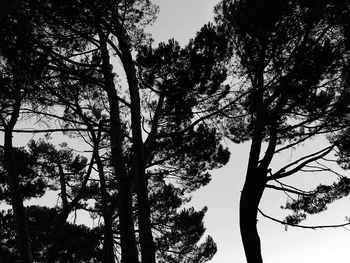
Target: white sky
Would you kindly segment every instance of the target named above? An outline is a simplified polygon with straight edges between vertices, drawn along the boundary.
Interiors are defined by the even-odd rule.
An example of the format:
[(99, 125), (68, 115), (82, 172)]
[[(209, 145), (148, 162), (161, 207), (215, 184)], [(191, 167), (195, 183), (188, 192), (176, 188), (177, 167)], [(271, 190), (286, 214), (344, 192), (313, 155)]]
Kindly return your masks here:
[(219, 2), (219, 0), (152, 0), (152, 2), (160, 6), (160, 12), (156, 21), (149, 31), (153, 36), (156, 42), (167, 42), (169, 39), (174, 38), (182, 45), (186, 45), (189, 39), (194, 37), (196, 32), (206, 23), (213, 19), (213, 13), (212, 11), (215, 4)]
[[(243, 185), (249, 151), (250, 142), (239, 145), (226, 141), (232, 153), (230, 161), (225, 167), (212, 172), (213, 179), (209, 185), (197, 191), (193, 196), (192, 205), (199, 209), (204, 206), (208, 206), (208, 211), (205, 218), (205, 224), (208, 234), (212, 235), (218, 246), (218, 251), (210, 263), (225, 263), (229, 262), (240, 263), (246, 262), (240, 236), (238, 222), (238, 212), (239, 196)], [(304, 263), (316, 262), (321, 263), (337, 262), (338, 263), (349, 262), (350, 258), (350, 232), (343, 228), (322, 230), (309, 230), (289, 227), (286, 232), (284, 226), (261, 217), (258, 222), (264, 262), (271, 263), (293, 263), (297, 262)], [(166, 41), (170, 38), (174, 38), (184, 46), (189, 39), (194, 37), (201, 26), (213, 18), (213, 7), (219, 0), (154, 0), (153, 2), (160, 6), (160, 13), (158, 19), (150, 30), (156, 42)], [(350, 199), (346, 198), (331, 205), (327, 211), (319, 215), (311, 216), (302, 224), (309, 225), (345, 224), (345, 216), (350, 216)], [(283, 219), (286, 214), (285, 210), (280, 209), (280, 205), (285, 205), (286, 197), (271, 190), (267, 190), (264, 194), (260, 208), (267, 214)], [(330, 182), (329, 176), (322, 174), (300, 174), (290, 180), (307, 190), (322, 182)], [(275, 165), (278, 166), (291, 160), (297, 153), (292, 151), (284, 155), (280, 155)], [(304, 152), (309, 152), (314, 148), (326, 144), (320, 139), (312, 142), (299, 151)]]

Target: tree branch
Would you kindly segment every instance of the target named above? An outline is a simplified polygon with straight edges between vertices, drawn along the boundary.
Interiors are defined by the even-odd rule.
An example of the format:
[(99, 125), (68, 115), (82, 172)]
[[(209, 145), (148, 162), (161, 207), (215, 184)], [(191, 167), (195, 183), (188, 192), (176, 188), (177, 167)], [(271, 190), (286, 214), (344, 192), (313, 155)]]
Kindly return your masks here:
[(273, 185), (267, 184), (266, 187), (267, 188), (273, 189), (285, 192), (287, 192), (299, 195), (307, 196), (311, 195), (311, 193), (307, 193), (302, 191), (299, 191), (295, 190), (282, 187), (280, 187)]
[(275, 222), (277, 222), (284, 225), (289, 226), (301, 228), (308, 229), (314, 229), (314, 230), (318, 229), (333, 228), (344, 227), (350, 225), (350, 222), (342, 224), (332, 225), (326, 225), (310, 226), (300, 225), (288, 223), (267, 215), (264, 213), (259, 209), (258, 208), (259, 213), (263, 216)]
[[(61, 132), (78, 131), (89, 131), (86, 127), (85, 129), (81, 128), (71, 128), (67, 129), (63, 128), (60, 128), (56, 129), (44, 129), (40, 130), (36, 129), (16, 129), (12, 130), (12, 132), (17, 133), (44, 133)], [(5, 129), (1, 128), (0, 127), (0, 132), (5, 132)], [(97, 132), (97, 129), (96, 130)]]
[(156, 110), (155, 109), (154, 117), (153, 117), (151, 130), (144, 144), (145, 150), (145, 160), (147, 161), (152, 153), (152, 145), (156, 139), (159, 122), (160, 117), (162, 109), (165, 96), (164, 92), (160, 93), (160, 94)]
[[(325, 156), (333, 150), (336, 145), (336, 143), (334, 143), (334, 144), (319, 151), (308, 155), (301, 158), (285, 166), (281, 169), (266, 179), (269, 180), (267, 181), (283, 178), (291, 175), (297, 172), (303, 168), (304, 166)], [(305, 160), (304, 162), (288, 171), (286, 171), (286, 169), (295, 165), (296, 165), (303, 160)]]

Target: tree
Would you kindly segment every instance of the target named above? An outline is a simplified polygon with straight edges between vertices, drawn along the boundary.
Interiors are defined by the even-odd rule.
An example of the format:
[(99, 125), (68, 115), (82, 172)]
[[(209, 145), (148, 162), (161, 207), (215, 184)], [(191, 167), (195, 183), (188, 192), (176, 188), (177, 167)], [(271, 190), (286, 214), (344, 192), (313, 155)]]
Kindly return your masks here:
[(60, 193), (61, 205), (57, 209), (57, 215), (52, 227), (51, 239), (49, 243), (47, 257), (47, 262), (55, 262), (58, 244), (60, 239), (62, 230), (70, 213), (77, 208), (84, 195), (86, 195), (85, 191), (92, 172), (93, 162), (96, 157), (93, 155), (89, 164), (87, 166), (87, 158), (80, 155), (74, 155), (72, 149), (65, 148), (66, 145), (62, 145), (62, 148), (58, 150), (55, 146), (40, 139), (38, 142), (30, 141), (29, 145), (29, 149), (34, 159), (38, 162), (39, 170), (41, 174), (41, 178), (46, 178), (46, 180), (51, 181), (49, 187), (53, 190), (59, 189)]
[[(64, 147), (58, 151), (52, 144), (48, 143), (43, 140), (36, 141), (29, 141), (28, 150), (22, 148), (18, 149), (14, 148), (15, 158), (19, 175), (19, 182), (22, 189), (22, 193), (25, 199), (30, 199), (40, 197), (48, 190), (59, 190), (61, 199), (61, 204), (56, 207), (51, 209), (38, 207), (34, 208), (29, 206), (26, 210), (29, 220), (29, 230), (31, 239), (34, 243), (32, 247), (33, 257), (34, 261), (42, 261), (47, 257), (47, 262), (55, 261), (57, 248), (62, 248), (62, 241), (61, 236), (68, 216), (73, 209), (77, 209), (79, 203), (85, 193), (85, 189), (91, 173), (92, 165), (91, 161), (86, 172), (85, 171), (87, 160), (84, 156), (73, 155), (73, 151)], [(11, 239), (11, 235), (4, 229), (13, 221), (6, 221), (11, 219), (13, 213), (10, 211), (4, 215), (4, 220), (8, 223), (3, 225), (4, 238)], [(10, 203), (11, 199), (10, 191), (4, 183), (0, 193), (0, 198)], [(47, 219), (47, 223), (42, 223), (43, 219), (45, 213), (52, 214)], [(6, 249), (10, 251), (10, 246), (6, 245)], [(46, 233), (42, 238), (39, 233)], [(9, 254), (17, 255), (13, 251)], [(47, 255), (43, 251), (48, 250)], [(2, 162), (1, 167), (5, 167)]]
[(216, 252), (216, 245), (209, 235), (202, 244), (197, 245), (205, 230), (202, 220), (206, 210), (206, 207), (200, 211), (196, 211), (192, 208), (184, 209), (180, 210), (181, 206), (189, 201), (185, 195), (185, 191), (170, 184), (166, 184), (163, 180), (159, 180), (152, 183), (152, 192), (150, 196), (152, 211), (152, 227), (155, 234), (155, 243), (157, 254), (157, 260), (160, 262), (205, 262), (211, 259)]
[(3, 149), (4, 167), (11, 197), (11, 204), (13, 208), (16, 228), (16, 235), (17, 243), (22, 262), (33, 262), (30, 241), (25, 213), (23, 205), (23, 198), (19, 178), (18, 164), (16, 163), (15, 152), (12, 141), (12, 136), (14, 128), (19, 118), (22, 105), (28, 102), (30, 97), (33, 103), (35, 96), (33, 86), (37, 77), (41, 75), (42, 68), (36, 67), (36, 62), (40, 56), (40, 52), (35, 47), (30, 44), (33, 31), (31, 16), (30, 12), (22, 2), (16, 1), (11, 2), (7, 1), (3, 1), (0, 15), (1, 31), (4, 41), (0, 44), (1, 77), (0, 98), (1, 102), (0, 117), (0, 124), (3, 129), (4, 135), (4, 144)]
[[(209, 175), (206, 171), (227, 162), (228, 158), (228, 152), (219, 145), (220, 138), (214, 129), (209, 129), (204, 125), (198, 125), (206, 116), (191, 122), (193, 114), (190, 109), (200, 104), (195, 104), (194, 98), (202, 93), (203, 99), (201, 103), (209, 105), (209, 100), (202, 92), (206, 89), (213, 94), (213, 106), (222, 93), (214, 94), (221, 87), (219, 79), (225, 79), (225, 75), (218, 69), (216, 74), (212, 74), (211, 69), (215, 60), (211, 58), (212, 64), (206, 64), (206, 74), (214, 76), (207, 79), (202, 75), (203, 69), (193, 66), (198, 64), (202, 55), (199, 43), (203, 34), (199, 34), (195, 49), (181, 50), (177, 43), (171, 41), (167, 45), (161, 44), (158, 49), (150, 52), (149, 47), (144, 47), (138, 58), (138, 63), (143, 81), (142, 87), (145, 94), (159, 89), (163, 94), (155, 93), (159, 98), (153, 96), (154, 100), (144, 102), (151, 118), (144, 123), (150, 124), (151, 130), (144, 144), (148, 146), (146, 152), (148, 169), (153, 169), (148, 173), (149, 181), (158, 180), (165, 181), (172, 177), (178, 178), (177, 183), (182, 183), (184, 189), (191, 190), (209, 182)], [(70, 110), (66, 112), (65, 119), (83, 120), (87, 123), (95, 123), (104, 117), (103, 112), (108, 114), (109, 110), (103, 107), (108, 103), (96, 103), (97, 97), (93, 92), (97, 90), (93, 87), (91, 95), (85, 95), (84, 99), (74, 99), (75, 103), (64, 102), (68, 105)], [(189, 249), (190, 242), (182, 244), (188, 251), (197, 250), (196, 258), (198, 259), (212, 247), (208, 238), (207, 247)], [(132, 156), (127, 152), (132, 151), (126, 135), (124, 146), (126, 164), (130, 165)], [(75, 94), (87, 94), (86, 85), (79, 92), (76, 86), (68, 89), (73, 95), (65, 94), (65, 98), (69, 98)], [(157, 69), (157, 84), (147, 79), (153, 69)], [(191, 87), (198, 87), (198, 76), (202, 77), (203, 86), (195, 90)], [(186, 103), (188, 108), (179, 107), (179, 103), (185, 99), (192, 103)], [(175, 77), (170, 77), (165, 85), (161, 83), (161, 79), (171, 75), (170, 71)], [(78, 102), (84, 105), (94, 105), (88, 112), (86, 106), (78, 107)], [(187, 72), (191, 70), (192, 79), (188, 80), (184, 72)], [(99, 99), (108, 100), (107, 96), (99, 93)], [(85, 103), (90, 96), (94, 98), (94, 103)], [(159, 165), (168, 165), (168, 169), (161, 169)], [(164, 242), (164, 233), (157, 242)], [(202, 110), (210, 116), (214, 112)], [(124, 128), (122, 134), (129, 134), (128, 130)], [(205, 31), (212, 31), (211, 27), (205, 27)], [(190, 219), (196, 213), (192, 213), (186, 218)], [(214, 253), (210, 252), (207, 256), (208, 260)], [(160, 212), (154, 211), (152, 218)], [(153, 182), (149, 191), (153, 192)], [(192, 239), (195, 244), (200, 239)], [(167, 245), (172, 247), (174, 240)], [(127, 122), (123, 120), (126, 124), (121, 126), (127, 128)], [(162, 225), (166, 226), (169, 222), (165, 221)], [(178, 110), (187, 110), (184, 112), (175, 112)], [(184, 250), (178, 252), (186, 255)], [(165, 53), (168, 58), (162, 58)], [(213, 78), (215, 84), (210, 84)], [(60, 95), (60, 101), (65, 100)], [(193, 148), (199, 149), (193, 153)], [(180, 230), (185, 236), (185, 230)], [(84, 107), (86, 112), (81, 114)], [(148, 94), (145, 98), (152, 97)], [(180, 207), (182, 202), (175, 207)], [(105, 125), (103, 129), (109, 129)], [(155, 223), (151, 222), (152, 228)], [(95, 117), (94, 113), (99, 112)], [(208, 51), (205, 55), (210, 55)], [(167, 186), (163, 183), (163, 187)]]
[[(145, 110), (151, 118), (145, 118), (145, 130), (148, 134), (145, 144), (145, 157), (147, 170), (151, 181), (156, 180), (157, 184), (169, 181), (181, 187), (182, 191), (190, 192), (209, 182), (210, 178), (208, 170), (225, 164), (228, 160), (229, 155), (227, 150), (220, 145), (220, 135), (213, 126), (205, 122), (218, 113), (221, 109), (218, 103), (222, 98), (222, 90), (226, 88), (222, 84), (226, 77), (226, 72), (219, 64), (217, 58), (220, 54), (219, 48), (211, 49), (210, 45), (216, 36), (212, 26), (206, 24), (186, 48), (182, 49), (175, 40), (171, 40), (167, 43), (160, 43), (156, 49), (146, 46), (142, 47), (137, 58), (140, 86), (145, 99)], [(165, 254), (165, 261), (174, 261), (176, 257), (178, 262), (185, 260), (189, 262), (199, 260), (205, 261), (213, 256), (211, 251), (206, 257), (205, 251), (200, 251), (205, 245), (213, 252), (210, 238), (202, 248), (195, 248), (198, 254), (190, 256), (184, 253), (191, 248), (190, 243), (185, 241), (179, 242), (169, 232), (159, 238), (159, 240), (167, 240), (169, 235), (176, 242), (173, 254), (177, 252), (176, 256)], [(189, 213), (186, 219), (190, 226), (195, 214)], [(185, 233), (183, 229), (178, 229), (179, 233)], [(199, 239), (192, 241), (194, 245)], [(180, 227), (175, 223), (174, 227)], [(197, 226), (198, 231), (201, 226)], [(158, 232), (160, 227), (156, 227)]]
[[(93, 36), (99, 39), (93, 39), (92, 44), (97, 46), (100, 50), (100, 57), (102, 61), (101, 68), (104, 84), (103, 89), (107, 93), (110, 113), (110, 131), (112, 162), (115, 168), (116, 177), (118, 181), (118, 208), (120, 216), (121, 232), (122, 262), (138, 262), (138, 257), (132, 212), (132, 186), (130, 174), (128, 173), (123, 154), (123, 143), (118, 96), (114, 83), (109, 51), (108, 50), (110, 45), (121, 61), (126, 75), (130, 100), (131, 129), (134, 160), (132, 171), (132, 176), (136, 178), (136, 190), (140, 206), (138, 210), (139, 216), (141, 248), (143, 261), (148, 262), (155, 262), (155, 257), (151, 230), (150, 225), (150, 219), (147, 190), (147, 185), (145, 175), (141, 126), (140, 103), (136, 73), (131, 54), (131, 39), (127, 31), (128, 24), (124, 24), (125, 18), (131, 13), (130, 9), (136, 12), (140, 7), (149, 6), (149, 1), (133, 1), (120, 3), (117, 1), (113, 1), (102, 3), (96, 1), (89, 3), (74, 3), (76, 8), (85, 10), (86, 12), (76, 24), (88, 21), (87, 27), (92, 28)], [(61, 2), (58, 6), (61, 11), (66, 12), (62, 14), (67, 15), (67, 8), (71, 8), (72, 2), (65, 6)], [(110, 38), (111, 34), (119, 41), (116, 46)], [(132, 22), (139, 22), (141, 18), (135, 18), (131, 17)], [(91, 40), (91, 36), (84, 35), (85, 39)], [(69, 29), (75, 33), (74, 27)], [(120, 5), (124, 5), (122, 10)]]
[[(251, 139), (251, 145), (245, 183), (242, 191), (240, 203), (240, 229), (246, 256), (248, 262), (262, 262), (259, 236), (256, 228), (258, 208), (262, 194), (266, 188), (281, 190), (285, 189), (268, 183), (293, 175), (312, 162), (327, 155), (342, 141), (338, 139), (319, 151), (311, 153), (274, 172), (270, 167), (275, 154), (299, 145), (314, 136), (335, 131), (343, 127), (340, 121), (345, 112), (340, 109), (340, 98), (347, 92), (341, 84), (342, 66), (347, 54), (341, 29), (341, 25), (347, 14), (348, 10), (346, 3), (329, 1), (263, 1), (246, 1), (222, 1), (216, 8), (216, 21), (219, 32), (223, 32), (228, 38), (229, 47), (227, 55), (233, 62), (231, 67), (233, 74), (232, 89), (241, 96), (234, 112), (229, 113), (231, 126), (228, 135), (236, 141)], [(266, 144), (266, 151), (262, 151)]]
[[(101, 243), (99, 236), (99, 229), (90, 229), (82, 225), (79, 226), (71, 223), (66, 223), (61, 232), (58, 242), (59, 251), (56, 256), (55, 262), (91, 262), (91, 260), (95, 260), (95, 262), (100, 262), (102, 258)], [(48, 248), (51, 241), (52, 229), (54, 226), (56, 221), (55, 217), (59, 217), (59, 213), (57, 209), (37, 206), (29, 206), (26, 210), (29, 220), (28, 222), (29, 230), (31, 237), (33, 253), (33, 260), (40, 262), (46, 262), (46, 256), (45, 252)], [(13, 216), (12, 211), (2, 211), (0, 216), (1, 226), (1, 233), (2, 247), (3, 251), (0, 255), (4, 257), (0, 258), (6, 262), (15, 262), (19, 260), (15, 247), (15, 243), (13, 239)], [(6, 261), (4, 255), (6, 255)]]
[[(62, 203), (49, 250), (47, 258), (52, 261), (60, 250), (55, 248), (68, 214), (79, 205), (80, 198), (95, 198), (98, 202), (94, 212), (102, 213), (104, 218), (104, 252), (102, 258), (104, 262), (113, 262), (115, 253), (113, 233), (119, 234), (121, 238), (122, 262), (138, 262), (137, 236), (140, 240), (142, 261), (151, 262), (156, 259), (152, 231), (151, 208), (148, 197), (152, 188), (147, 185), (161, 179), (163, 189), (170, 183), (181, 184), (181, 192), (193, 190), (209, 182), (208, 170), (224, 164), (228, 159), (228, 153), (220, 144), (220, 137), (212, 125), (202, 122), (222, 110), (217, 103), (222, 98), (221, 83), (226, 77), (226, 73), (216, 60), (217, 50), (210, 50), (211, 40), (215, 39), (215, 33), (210, 25), (202, 30), (208, 32), (209, 40), (202, 32), (186, 49), (182, 49), (174, 42), (161, 46), (154, 57), (147, 53), (140, 55), (137, 69), (130, 52), (145, 43), (142, 27), (153, 19), (156, 8), (147, 1), (113, 1), (102, 3), (95, 1), (85, 2), (41, 1), (37, 3), (26, 2), (28, 8), (34, 15), (32, 24), (35, 29), (28, 43), (38, 48), (42, 56), (34, 64), (45, 68), (45, 74), (39, 78), (38, 85), (46, 97), (26, 111), (38, 116), (59, 120), (64, 125), (58, 128), (54, 127), (46, 131), (64, 131), (73, 136), (75, 131), (90, 144), (99, 177), (100, 195), (93, 191), (96, 185), (88, 183), (86, 191), (83, 186), (88, 178), (89, 172), (80, 184), (82, 192), (69, 192), (77, 195), (70, 204), (67, 200), (65, 186), (72, 183), (72, 179), (66, 176), (69, 161), (58, 158), (60, 152), (45, 144), (39, 144), (42, 151), (39, 155), (60, 171), (58, 183), (60, 187)], [(166, 242), (169, 250), (173, 247), (184, 256), (178, 262), (189, 260), (195, 261), (210, 259), (216, 249), (210, 237), (201, 247), (195, 246), (205, 230), (201, 224), (204, 213), (191, 210), (179, 213), (174, 210), (168, 220), (184, 235), (187, 230), (178, 223), (187, 220), (194, 229), (186, 240), (179, 240), (180, 234), (164, 240), (169, 234), (166, 230), (157, 242)], [(113, 52), (121, 59), (126, 73), (128, 85), (124, 88), (116, 83), (111, 61), (114, 57)], [(159, 79), (143, 81), (144, 72), (150, 72), (155, 64), (159, 67)], [(38, 106), (54, 107), (55, 114), (48, 112), (40, 113)], [(158, 56), (170, 49), (170, 56), (165, 59)], [(158, 99), (153, 101), (143, 100), (147, 95)], [(138, 214), (138, 224), (133, 221), (135, 210)], [(117, 218), (119, 227), (116, 232), (113, 223)], [(145, 55), (148, 61), (145, 65), (140, 60)], [(141, 135), (150, 132), (144, 142)], [(114, 215), (118, 199), (118, 216)], [(167, 78), (168, 83), (162, 83), (161, 78)], [(193, 147), (198, 147), (201, 151), (193, 152)], [(181, 105), (184, 101), (188, 102), (186, 108)], [(174, 181), (169, 179), (176, 176), (179, 180)], [(138, 198), (134, 202), (134, 189)], [(161, 164), (169, 166), (161, 170)], [(150, 117), (143, 115), (148, 110)], [(100, 155), (101, 150), (105, 155), (103, 159)], [(177, 209), (183, 203), (177, 202)], [(135, 226), (139, 232), (135, 236)], [(41, 167), (42, 172), (47, 168)], [(110, 173), (113, 166), (115, 171)], [(177, 74), (168, 78), (173, 73)]]
[[(104, 19), (108, 11), (103, 14), (102, 10), (113, 10), (109, 7), (101, 7), (87, 6), (85, 10), (90, 10), (91, 14), (86, 15), (89, 20), (98, 19), (99, 24), (93, 24), (92, 32), (96, 31), (97, 38), (95, 43), (89, 36), (82, 36), (100, 50), (95, 54), (102, 57), (102, 65), (80, 64), (81, 69), (94, 67), (102, 69), (98, 75), (104, 80), (102, 90), (107, 93), (111, 123), (110, 130), (111, 147), (113, 148), (111, 155), (116, 171), (119, 190), (118, 198), (123, 204), (119, 203), (119, 215), (122, 240), (122, 253), (131, 260), (135, 260), (135, 246), (133, 225), (131, 196), (134, 183), (138, 199), (139, 222), (141, 246), (141, 253), (145, 257), (144, 261), (153, 261), (154, 255), (151, 234), (151, 225), (147, 197), (148, 193), (147, 182), (145, 175), (146, 160), (153, 156), (157, 135), (159, 116), (153, 119), (150, 134), (143, 145), (141, 135), (140, 101), (138, 93), (138, 84), (129, 46), (125, 41), (130, 41), (118, 21)], [(181, 122), (180, 115), (184, 120), (184, 124), (188, 124), (192, 117), (191, 108), (195, 106), (193, 98), (189, 106), (187, 116), (180, 112), (175, 112), (174, 120), (171, 111), (179, 109), (178, 104), (181, 98), (178, 94), (170, 90), (169, 94), (164, 94), (159, 97), (158, 111), (162, 110), (164, 97), (170, 102), (165, 110), (169, 111), (169, 119), (172, 129), (177, 127), (172, 123)], [(128, 89), (126, 90), (129, 103), (120, 98), (123, 93), (122, 89), (116, 91), (110, 63), (111, 58), (110, 47), (119, 56), (127, 72)], [(225, 74), (219, 71), (212, 75), (214, 83), (205, 87), (206, 79), (195, 71), (197, 79), (200, 75), (203, 79), (199, 83), (192, 80), (181, 79), (181, 81), (191, 81), (185, 85), (191, 88), (203, 83), (202, 90), (207, 87), (213, 94), (220, 86), (221, 81), (225, 79)], [(174, 140), (170, 138), (175, 131), (170, 130), (169, 134), (160, 135), (160, 140), (164, 142)], [(210, 59), (204, 73), (210, 76), (215, 60)], [(126, 138), (128, 142), (130, 136), (132, 148), (127, 148), (125, 156), (124, 134), (127, 134)], [(188, 126), (184, 131), (192, 132), (199, 120)], [(179, 130), (179, 137), (175, 139), (179, 145), (185, 133)], [(121, 120), (122, 109), (128, 114), (128, 120)], [(114, 44), (110, 35), (119, 38), (118, 45)], [(189, 96), (178, 88), (177, 90), (189, 98), (194, 97), (194, 94)], [(131, 122), (131, 131), (123, 130)], [(195, 172), (201, 173), (207, 165)], [(139, 171), (140, 163), (145, 166)], [(201, 57), (197, 55), (196, 64)], [(198, 169), (195, 164), (191, 169)], [(117, 18), (115, 13), (110, 16)], [(118, 104), (124, 104), (123, 109)], [(226, 152), (222, 148), (220, 153)], [(154, 116), (160, 115), (157, 111)], [(139, 160), (134, 163), (130, 160)], [(68, 29), (75, 33), (73, 29)], [(199, 49), (198, 53), (203, 51)], [(174, 160), (175, 156), (170, 159)], [(225, 162), (225, 158), (221, 161)]]

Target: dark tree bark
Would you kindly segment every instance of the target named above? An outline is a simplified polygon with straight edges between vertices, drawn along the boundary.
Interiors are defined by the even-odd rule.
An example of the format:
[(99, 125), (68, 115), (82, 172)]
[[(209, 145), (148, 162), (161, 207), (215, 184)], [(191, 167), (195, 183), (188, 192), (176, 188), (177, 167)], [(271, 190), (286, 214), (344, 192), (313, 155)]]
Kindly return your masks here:
[(121, 59), (127, 78), (129, 89), (131, 104), (131, 117), (133, 148), (134, 159), (133, 162), (133, 171), (135, 175), (136, 184), (137, 202), (138, 219), (141, 250), (142, 263), (155, 263), (155, 251), (152, 233), (150, 207), (148, 193), (148, 180), (145, 174), (145, 157), (144, 146), (142, 138), (141, 121), (141, 108), (138, 84), (135, 67), (127, 40), (127, 35), (123, 34), (126, 30), (119, 30), (118, 39), (121, 52)]
[(265, 182), (260, 179), (262, 175), (258, 173), (247, 173), (247, 178), (244, 185), (241, 195), (240, 204), (240, 227), (241, 235), (246, 257), (248, 263), (262, 263), (261, 247), (259, 235), (257, 229), (257, 214), (259, 203), (261, 199), (265, 186)]
[(5, 130), (4, 137), (4, 160), (8, 185), (9, 187), (11, 199), (11, 203), (14, 215), (14, 221), (16, 232), (16, 239), (19, 252), (22, 263), (32, 263), (33, 261), (30, 238), (25, 210), (23, 203), (23, 199), (19, 182), (19, 173), (17, 168), (16, 161), (14, 156), (12, 140), (12, 132), (15, 125), (18, 119), (19, 115), (20, 105), (21, 101), (17, 99), (14, 103), (13, 110), (10, 121), (6, 124), (4, 118), (2, 121)]
[(106, 181), (104, 172), (103, 168), (103, 164), (98, 152), (98, 146), (100, 139), (100, 134), (101, 126), (100, 128), (97, 137), (95, 135), (91, 130), (92, 137), (94, 141), (94, 154), (96, 161), (100, 182), (101, 197), (102, 207), (102, 212), (104, 220), (104, 233), (103, 252), (102, 263), (114, 263), (115, 261), (114, 249), (113, 236), (113, 230), (112, 225), (113, 221), (112, 216), (113, 210), (108, 204)]
[[(257, 229), (257, 213), (259, 204), (265, 187), (266, 175), (260, 174), (258, 166), (261, 149), (263, 125), (260, 120), (255, 123), (256, 125), (251, 146), (245, 183), (241, 193), (240, 206), (240, 228), (243, 245), (248, 263), (262, 263), (261, 247), (260, 240)], [(257, 114), (259, 119), (261, 114)]]
[(101, 45), (103, 70), (105, 81), (105, 90), (106, 90), (109, 102), (110, 114), (110, 135), (112, 159), (112, 163), (116, 173), (118, 184), (118, 206), (120, 226), (121, 249), (122, 255), (121, 263), (139, 263), (138, 256), (138, 251), (136, 241), (133, 216), (132, 193), (132, 186), (131, 179), (128, 174), (126, 168), (123, 153), (122, 143), (123, 139), (118, 98), (118, 95), (115, 89), (113, 73), (111, 72), (112, 67), (109, 60), (109, 55), (104, 37), (101, 33)]
[[(251, 145), (245, 182), (241, 193), (240, 206), (240, 228), (242, 240), (246, 256), (247, 263), (263, 263), (260, 239), (257, 228), (257, 215), (260, 201), (267, 183), (267, 171), (274, 154), (277, 142), (277, 122), (279, 109), (284, 102), (280, 102), (276, 107), (275, 111), (270, 112), (266, 109), (263, 97), (264, 84), (263, 71), (263, 66), (259, 66), (256, 71), (256, 81), (252, 91), (253, 126), (252, 143)], [(261, 159), (261, 149), (264, 139), (264, 135), (266, 128), (269, 133), (268, 146)]]

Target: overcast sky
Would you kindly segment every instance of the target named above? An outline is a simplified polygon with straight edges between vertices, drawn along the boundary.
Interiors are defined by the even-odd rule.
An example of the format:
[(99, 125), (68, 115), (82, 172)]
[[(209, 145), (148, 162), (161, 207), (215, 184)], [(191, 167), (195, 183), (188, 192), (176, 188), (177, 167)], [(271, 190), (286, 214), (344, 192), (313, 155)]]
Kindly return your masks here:
[[(238, 210), (239, 196), (243, 185), (249, 151), (249, 143), (239, 145), (226, 141), (225, 144), (230, 147), (232, 153), (230, 161), (224, 168), (212, 172), (213, 178), (211, 183), (194, 194), (192, 204), (199, 209), (205, 205), (209, 206), (205, 219), (205, 224), (208, 234), (212, 235), (218, 246), (218, 251), (210, 263), (242, 263), (246, 262), (240, 238), (238, 223)], [(293, 263), (297, 262), (304, 263), (327, 263), (331, 262), (344, 263), (350, 261), (350, 232), (343, 228), (323, 230), (308, 230), (297, 228), (290, 228), (286, 231), (284, 226), (259, 216), (258, 225), (261, 239), (264, 262), (271, 263)], [(160, 13), (158, 19), (150, 30), (156, 42), (166, 41), (170, 38), (175, 38), (184, 46), (202, 26), (213, 18), (213, 6), (220, 1), (214, 0), (158, 0), (153, 2), (160, 6)], [(309, 225), (341, 224), (345, 222), (345, 216), (350, 216), (350, 200), (347, 198), (336, 202), (324, 213), (311, 217), (302, 224)], [(280, 209), (280, 206), (285, 204), (286, 196), (268, 189), (264, 194), (260, 208), (265, 212), (280, 219), (287, 215), (287, 211)], [(336, 177), (323, 174), (311, 173), (307, 174), (299, 174), (288, 180), (307, 190), (322, 182), (331, 182)], [(300, 154), (304, 154), (325, 145), (325, 140), (319, 139), (311, 142), (300, 149), (279, 155), (273, 166), (278, 167), (290, 161)]]

